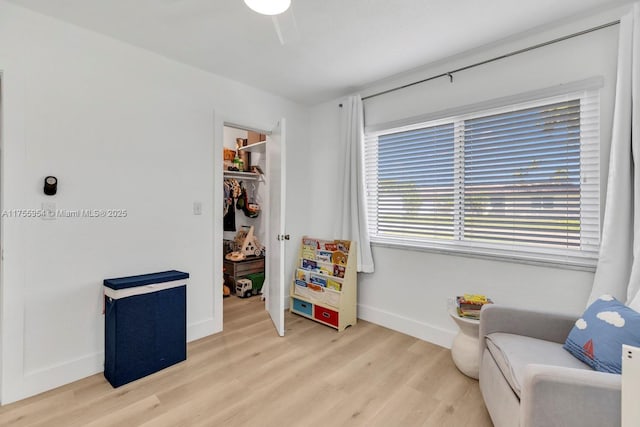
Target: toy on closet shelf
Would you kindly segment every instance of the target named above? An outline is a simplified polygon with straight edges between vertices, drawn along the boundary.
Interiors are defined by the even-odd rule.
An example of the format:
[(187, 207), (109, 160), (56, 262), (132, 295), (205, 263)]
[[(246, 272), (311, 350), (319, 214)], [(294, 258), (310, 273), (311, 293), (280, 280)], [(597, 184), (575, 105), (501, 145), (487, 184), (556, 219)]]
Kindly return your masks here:
[(265, 278), (264, 273), (255, 273), (246, 276), (245, 278), (239, 279), (236, 281), (236, 285), (235, 292), (237, 296), (241, 298), (245, 298), (260, 294), (262, 290)]
[(234, 240), (236, 251), (241, 253), (246, 256), (265, 256), (265, 247), (261, 244), (259, 240), (255, 235), (253, 226), (247, 227), (248, 226), (243, 226), (237, 233)]
[(225, 255), (225, 259), (236, 262), (245, 260), (246, 256), (241, 252), (237, 251), (233, 251)]

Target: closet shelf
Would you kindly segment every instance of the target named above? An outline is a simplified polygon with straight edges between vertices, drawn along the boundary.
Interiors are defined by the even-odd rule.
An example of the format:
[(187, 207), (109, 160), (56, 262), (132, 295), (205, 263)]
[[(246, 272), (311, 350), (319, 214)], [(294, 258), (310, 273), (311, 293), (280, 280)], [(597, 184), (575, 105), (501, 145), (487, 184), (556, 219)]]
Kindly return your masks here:
[(249, 172), (227, 171), (223, 171), (223, 174), (224, 178), (233, 178), (241, 180), (256, 180), (256, 181), (260, 179), (260, 175), (255, 173)]
[(261, 141), (253, 144), (247, 145), (239, 148), (240, 151), (244, 151), (260, 153), (265, 153), (266, 145), (266, 141)]

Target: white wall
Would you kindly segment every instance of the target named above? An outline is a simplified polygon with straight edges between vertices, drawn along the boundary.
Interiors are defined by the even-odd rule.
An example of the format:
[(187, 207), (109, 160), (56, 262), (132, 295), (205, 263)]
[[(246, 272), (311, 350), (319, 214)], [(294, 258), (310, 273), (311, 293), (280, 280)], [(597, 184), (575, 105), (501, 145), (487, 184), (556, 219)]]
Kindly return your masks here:
[[(457, 329), (447, 313), (447, 298), (464, 293), (484, 293), (503, 304), (576, 313), (583, 311), (592, 284), (593, 273), (589, 272), (459, 256), (376, 246), (373, 250), (376, 271), (372, 274), (359, 274), (359, 317), (449, 347)], [(601, 163), (602, 201), (605, 190), (612, 108), (615, 80), (618, 26), (610, 28), (454, 75), (454, 85), (444, 78), (365, 102), (366, 124), (383, 123), (519, 93), (577, 81), (589, 77), (602, 76), (605, 82), (601, 92)], [(536, 32), (457, 57), (362, 89), (363, 96), (522, 48), (607, 22), (620, 16), (618, 11), (610, 11), (599, 15)], [(339, 142), (339, 100), (312, 107), (310, 128), (313, 165), (309, 167), (315, 170), (329, 169), (329, 165), (339, 165), (342, 157)], [(313, 186), (313, 198), (310, 202), (315, 235), (332, 237), (336, 218), (324, 216), (320, 207), (339, 203), (339, 186), (334, 173), (324, 173), (325, 178)]]
[[(102, 279), (170, 269), (184, 270), (192, 274), (188, 288), (188, 339), (192, 340), (221, 330), (221, 319), (221, 274), (221, 148), (223, 120), (270, 130), (281, 117), (287, 117), (289, 176), (300, 174), (309, 117), (305, 108), (268, 93), (203, 72), (120, 42), (0, 1), (0, 66), (3, 89), (2, 207), (6, 209), (39, 208), (43, 202), (55, 202), (58, 209), (103, 208), (127, 209), (127, 218), (73, 218), (44, 221), (40, 219), (8, 218), (3, 222), (2, 308), (2, 403), (7, 403), (103, 370)], [(43, 178), (51, 173), (59, 178), (58, 195), (51, 197), (42, 195)], [(295, 215), (289, 215), (291, 235), (298, 236), (302, 226)], [(193, 201), (202, 201), (203, 215), (192, 215)], [(304, 200), (302, 193), (288, 211), (293, 212)], [(300, 184), (293, 182), (287, 189), (298, 192)]]

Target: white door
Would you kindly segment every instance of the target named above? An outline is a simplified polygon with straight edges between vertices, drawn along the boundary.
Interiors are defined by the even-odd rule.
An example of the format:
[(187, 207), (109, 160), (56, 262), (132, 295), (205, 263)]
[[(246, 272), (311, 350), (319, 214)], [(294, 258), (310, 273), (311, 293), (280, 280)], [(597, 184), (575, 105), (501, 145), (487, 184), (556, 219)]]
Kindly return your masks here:
[(267, 243), (267, 261), (268, 289), (266, 297), (266, 307), (280, 336), (284, 336), (285, 279), (284, 275), (285, 247), (284, 235), (285, 217), (285, 195), (286, 191), (285, 164), (285, 119), (281, 119), (272, 133), (270, 140), (267, 145), (267, 173), (269, 188), (269, 219)]

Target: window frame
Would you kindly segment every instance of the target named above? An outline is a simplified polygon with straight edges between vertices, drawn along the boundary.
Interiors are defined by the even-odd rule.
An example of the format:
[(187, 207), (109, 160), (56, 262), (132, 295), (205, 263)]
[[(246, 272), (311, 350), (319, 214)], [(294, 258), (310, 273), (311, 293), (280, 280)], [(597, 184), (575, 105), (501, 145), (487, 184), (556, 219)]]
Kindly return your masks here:
[[(372, 245), (379, 246), (433, 252), (548, 266), (556, 266), (571, 269), (593, 271), (596, 266), (600, 241), (600, 151), (600, 88), (592, 86), (564, 93), (551, 95), (541, 93), (539, 97), (529, 97), (516, 102), (513, 97), (505, 98), (504, 103), (497, 105), (495, 101), (484, 107), (477, 104), (476, 108), (462, 107), (459, 114), (449, 109), (445, 117), (416, 121), (412, 123), (393, 127), (377, 126), (375, 130), (365, 131), (364, 144), (364, 175), (367, 204), (368, 231)], [(458, 174), (464, 175), (464, 142), (458, 133), (462, 127), (458, 125), (466, 120), (548, 105), (575, 99), (580, 99), (580, 193), (581, 197), (580, 208), (581, 227), (588, 225), (588, 232), (591, 237), (580, 236), (580, 249), (558, 248), (543, 246), (516, 244), (499, 244), (465, 240), (456, 231), (452, 240), (406, 237), (381, 236), (374, 233), (372, 222), (377, 224), (377, 207), (371, 204), (377, 200), (377, 186), (372, 187), (371, 171), (378, 177), (377, 164), (377, 140), (379, 136), (453, 123), (456, 134), (454, 141), (454, 158), (461, 157), (454, 160), (454, 168), (456, 176), (455, 186), (459, 185)], [(583, 166), (586, 159), (590, 160), (592, 168), (595, 153), (595, 170), (584, 171)], [(454, 230), (464, 219), (464, 215), (454, 214)], [(585, 107), (590, 109), (592, 122), (587, 123), (587, 117), (582, 113)], [(583, 191), (583, 186), (588, 182), (592, 187), (595, 182), (595, 190)], [(595, 124), (595, 128), (591, 128), (591, 136), (584, 135), (584, 129)], [(589, 196), (589, 204), (587, 209), (583, 196), (587, 192)], [(464, 193), (464, 186), (453, 194)], [(372, 162), (377, 165), (372, 168)]]

